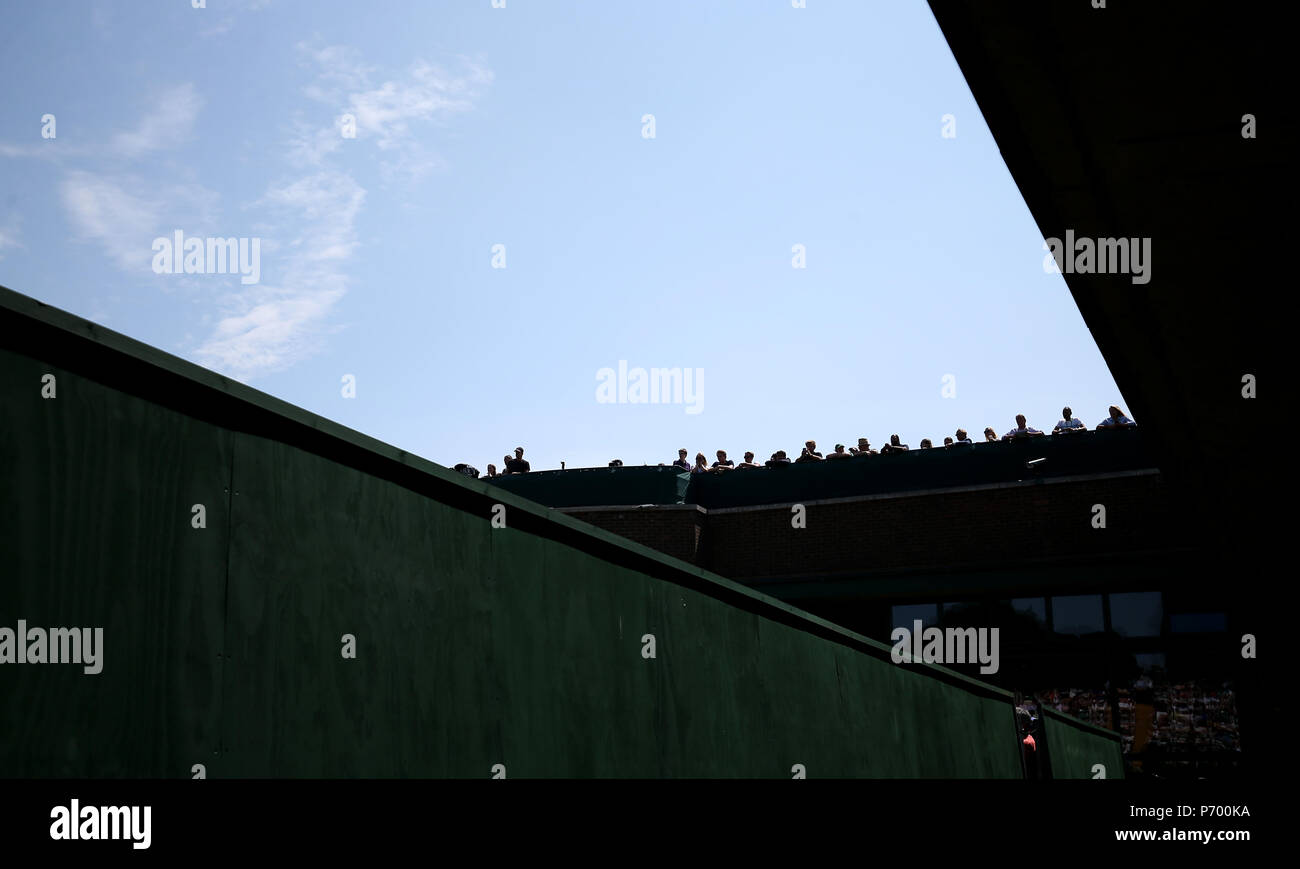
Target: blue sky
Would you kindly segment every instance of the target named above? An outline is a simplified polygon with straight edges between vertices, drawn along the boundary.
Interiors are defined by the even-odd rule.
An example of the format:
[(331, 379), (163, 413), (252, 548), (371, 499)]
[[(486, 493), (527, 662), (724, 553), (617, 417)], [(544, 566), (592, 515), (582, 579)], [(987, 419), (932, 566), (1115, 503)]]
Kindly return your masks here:
[[(1061, 277), (1043, 270), (1044, 244), (926, 4), (761, 0), (635, 3), (551, 0), (357, 3), (271, 0), (153, 0), (125, 3), (71, 1), (6, 6), (0, 39), (0, 283), (190, 360), (440, 464), (494, 462), (520, 444), (535, 468), (671, 462), (677, 451), (796, 451), (810, 437), (829, 450), (835, 442), (941, 439), (956, 428), (1009, 430), (1018, 411), (1048, 430), (1066, 402), (1092, 427), (1122, 398)], [(246, 285), (237, 274), (155, 274), (153, 240), (182, 236), (259, 239), (260, 280)], [(702, 370), (702, 389), (680, 403), (598, 402), (599, 371), (627, 367)], [(941, 135), (946, 114), (955, 117), (955, 137)], [(355, 397), (344, 397), (344, 376), (355, 377)], [(494, 245), (504, 245), (504, 268), (494, 267)]]

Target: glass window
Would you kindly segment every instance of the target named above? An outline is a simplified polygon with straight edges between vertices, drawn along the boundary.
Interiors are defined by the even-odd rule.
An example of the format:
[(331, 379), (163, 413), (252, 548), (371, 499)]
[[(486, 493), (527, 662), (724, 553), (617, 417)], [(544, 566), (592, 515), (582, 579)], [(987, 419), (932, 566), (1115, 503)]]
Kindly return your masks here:
[(915, 620), (922, 620), (922, 628), (938, 625), (939, 608), (937, 604), (902, 605), (892, 607), (893, 627), (906, 627), (909, 631), (913, 629)]
[(1170, 614), (1170, 628), (1172, 632), (1187, 633), (1222, 632), (1227, 630), (1227, 622), (1226, 615), (1222, 613), (1185, 613), (1181, 614)]
[(1010, 600), (1011, 607), (1017, 612), (1032, 615), (1040, 624), (1046, 624), (1046, 606), (1044, 598), (1022, 598)]
[(1153, 653), (1149, 654), (1135, 654), (1136, 662), (1144, 674), (1149, 674), (1157, 670), (1163, 670), (1165, 667), (1165, 655), (1162, 653)]
[(1124, 637), (1153, 637), (1160, 636), (1163, 616), (1162, 595), (1158, 592), (1110, 594), (1111, 625), (1114, 631)]
[(1053, 618), (1054, 629), (1057, 633), (1068, 634), (1086, 634), (1104, 631), (1104, 624), (1101, 594), (1089, 595), (1060, 596), (1052, 598)]

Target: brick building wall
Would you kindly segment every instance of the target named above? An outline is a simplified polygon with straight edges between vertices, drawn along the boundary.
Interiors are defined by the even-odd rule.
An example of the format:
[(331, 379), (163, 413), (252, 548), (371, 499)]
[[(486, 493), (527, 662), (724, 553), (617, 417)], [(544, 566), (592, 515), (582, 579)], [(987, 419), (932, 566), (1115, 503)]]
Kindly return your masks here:
[(702, 566), (704, 561), (700, 551), (707, 511), (695, 505), (650, 506), (607, 506), (562, 508), (563, 512), (573, 517), (690, 563)]
[[(993, 567), (1007, 562), (1080, 558), (1148, 552), (1188, 545), (1188, 531), (1195, 523), (1177, 521), (1180, 506), (1170, 501), (1159, 474), (1152, 470), (1075, 478), (1060, 478), (896, 495), (865, 496), (806, 503), (806, 528), (793, 528), (791, 504), (707, 510), (693, 505), (641, 507), (590, 507), (565, 509), (574, 517), (731, 578), (742, 579), (879, 571)], [(1093, 527), (1094, 504), (1106, 507), (1106, 528)]]

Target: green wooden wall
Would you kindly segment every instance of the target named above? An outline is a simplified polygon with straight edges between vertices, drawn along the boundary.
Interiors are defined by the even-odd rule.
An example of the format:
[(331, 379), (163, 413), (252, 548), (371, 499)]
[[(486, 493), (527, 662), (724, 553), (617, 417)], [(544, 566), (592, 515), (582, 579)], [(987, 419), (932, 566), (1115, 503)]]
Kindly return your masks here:
[(1044, 723), (1049, 745), (1050, 768), (1054, 779), (1122, 779), (1124, 775), (1122, 748), (1118, 734), (1100, 728), (1050, 709), (1044, 709)]
[[(70, 664), (0, 664), (0, 777), (188, 777), (202, 763), (208, 777), (489, 777), (498, 763), (509, 777), (791, 777), (796, 764), (818, 777), (1019, 777), (1020, 769), (1010, 697), (996, 689), (934, 667), (893, 665), (886, 647), (620, 538), (395, 450), (111, 333), (80, 334), (76, 317), (15, 307), (10, 293), (0, 322), (0, 479), (0, 626), (103, 627), (103, 672), (93, 676)], [(42, 398), (42, 377), (55, 376), (56, 397)], [(356, 638), (356, 658), (341, 655), (345, 633)], [(493, 504), (502, 505), (506, 528), (492, 527)], [(205, 509), (206, 527), (193, 528), (194, 504)], [(655, 636), (655, 658), (643, 657), (646, 634)]]

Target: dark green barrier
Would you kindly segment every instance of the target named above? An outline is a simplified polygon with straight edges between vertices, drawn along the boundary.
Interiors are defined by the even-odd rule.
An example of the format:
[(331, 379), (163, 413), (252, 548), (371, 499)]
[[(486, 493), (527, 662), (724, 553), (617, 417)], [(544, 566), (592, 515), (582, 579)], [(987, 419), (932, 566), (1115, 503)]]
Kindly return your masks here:
[(481, 479), (506, 490), (550, 507), (597, 506), (607, 505), (678, 504), (683, 502), (691, 476), (671, 466), (634, 466), (615, 468), (597, 468), (543, 471)]
[[(0, 664), (0, 777), (188, 777), (199, 763), (210, 777), (427, 776), (487, 777), (498, 763), (509, 777), (787, 777), (801, 764), (809, 777), (1019, 777), (1020, 769), (1009, 695), (940, 668), (890, 664), (887, 648), (737, 585), (377, 442), (86, 323), (0, 291), (0, 391), (6, 410), (0, 443), (0, 624), (103, 628), (103, 672), (91, 676), (72, 664)], [(41, 377), (56, 375), (57, 397), (41, 398)], [(207, 527), (193, 528), (193, 505), (203, 505)], [(345, 634), (355, 638), (356, 658), (343, 657)], [(643, 657), (643, 636), (654, 636), (655, 658)]]
[(1050, 763), (1053, 779), (1122, 779), (1124, 775), (1122, 747), (1119, 734), (1043, 707), (1043, 724), (1048, 745)]
[[(241, 438), (236, 456), (235, 536), (231, 554), (230, 626), (232, 664), (226, 698), (232, 741), (220, 773), (227, 775), (485, 776), (495, 762), (518, 776), (786, 776), (796, 762), (818, 776), (1014, 776), (1018, 771), (1010, 730), (1006, 701), (979, 696), (631, 570), (604, 563), (576, 549), (508, 528), (493, 530), (486, 520), (275, 442)], [(360, 638), (358, 661), (340, 661), (337, 648), (344, 632)], [(655, 635), (657, 658), (641, 657), (644, 634)]]
[[(0, 627), (14, 629), (19, 618), (39, 628), (103, 628), (102, 673), (87, 676), (77, 664), (0, 664), (0, 776), (182, 776), (192, 764), (209, 762), (219, 747), (218, 705), (221, 692), (223, 613), (228, 536), (228, 494), (233, 438), (229, 432), (130, 397), (61, 368), (0, 350), (0, 391), (5, 409), (0, 433)], [(54, 375), (55, 398), (42, 399), (42, 376)], [(204, 505), (206, 529), (192, 528), (194, 504)]]

